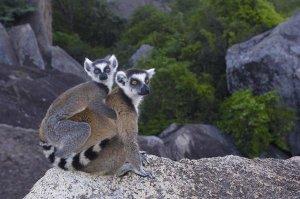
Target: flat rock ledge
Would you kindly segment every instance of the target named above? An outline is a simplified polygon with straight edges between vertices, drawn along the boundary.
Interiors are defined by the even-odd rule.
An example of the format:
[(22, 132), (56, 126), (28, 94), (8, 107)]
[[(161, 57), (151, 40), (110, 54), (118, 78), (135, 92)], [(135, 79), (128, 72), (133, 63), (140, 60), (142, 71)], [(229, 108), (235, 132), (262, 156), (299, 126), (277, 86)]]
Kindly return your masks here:
[(178, 162), (173, 161), (169, 159), (149, 155), (150, 163), (147, 169), (151, 168), (155, 175), (155, 179), (143, 178), (131, 173), (121, 178), (109, 176), (101, 176), (91, 175), (81, 172), (69, 172), (54, 168), (48, 170), (44, 177), (37, 182), (25, 199), (54, 199), (78, 198), (82, 199), (91, 198), (157, 198), (170, 198), (174, 199), (179, 198), (299, 198), (300, 194), (300, 157), (294, 157), (287, 160), (269, 159), (254, 159), (252, 160), (232, 155), (223, 157), (211, 158), (206, 158), (198, 160), (190, 160), (184, 159)]

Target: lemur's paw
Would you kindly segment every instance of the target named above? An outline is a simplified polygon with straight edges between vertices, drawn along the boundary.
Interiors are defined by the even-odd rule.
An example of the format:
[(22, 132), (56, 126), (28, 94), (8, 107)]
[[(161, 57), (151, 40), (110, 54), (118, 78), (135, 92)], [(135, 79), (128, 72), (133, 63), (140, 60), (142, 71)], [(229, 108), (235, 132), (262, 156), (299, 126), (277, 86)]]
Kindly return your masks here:
[(141, 151), (139, 152), (140, 154), (140, 158), (143, 166), (149, 165), (150, 164), (149, 159), (147, 155), (146, 151)]

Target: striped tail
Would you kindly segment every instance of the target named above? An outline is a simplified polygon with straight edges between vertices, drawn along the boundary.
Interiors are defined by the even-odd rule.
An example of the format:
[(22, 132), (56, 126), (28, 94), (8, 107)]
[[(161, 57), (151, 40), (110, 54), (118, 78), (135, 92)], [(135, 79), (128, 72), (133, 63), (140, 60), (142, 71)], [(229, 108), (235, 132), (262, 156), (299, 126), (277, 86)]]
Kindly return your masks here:
[(107, 139), (103, 140), (97, 144), (92, 146), (86, 150), (80, 152), (76, 154), (76, 153), (73, 154), (68, 157), (57, 157), (56, 158), (55, 153), (57, 149), (54, 146), (42, 141), (40, 143), (41, 147), (42, 146), (44, 154), (46, 157), (52, 164), (52, 165), (60, 168), (66, 170), (80, 170), (82, 169), (89, 164), (89, 163), (97, 158), (100, 152), (109, 142), (111, 140)]

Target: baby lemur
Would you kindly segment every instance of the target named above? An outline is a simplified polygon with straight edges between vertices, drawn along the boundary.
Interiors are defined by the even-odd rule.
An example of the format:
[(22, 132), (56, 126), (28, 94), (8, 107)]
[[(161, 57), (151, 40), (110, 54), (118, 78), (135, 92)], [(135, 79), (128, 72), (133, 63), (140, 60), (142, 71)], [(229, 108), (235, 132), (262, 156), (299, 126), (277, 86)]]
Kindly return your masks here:
[(54, 155), (51, 151), (55, 152), (55, 157), (65, 157), (69, 156), (81, 147), (91, 135), (91, 126), (85, 121), (78, 121), (70, 120), (70, 118), (84, 110), (89, 109), (96, 115), (101, 116), (103, 115), (109, 118), (115, 119), (116, 117), (115, 111), (105, 105), (104, 101), (109, 92), (111, 91), (114, 80), (114, 76), (118, 66), (117, 58), (113, 55), (105, 58), (97, 60), (93, 62), (86, 58), (84, 64), (84, 68), (87, 73), (92, 79), (92, 81), (80, 84), (62, 93), (50, 106), (41, 124), (39, 131), (40, 139), (44, 148), (45, 155), (53, 162), (54, 160)]
[[(145, 171), (142, 165), (137, 141), (138, 127), (138, 107), (143, 98), (143, 96), (149, 94), (149, 82), (154, 74), (154, 69), (147, 70), (131, 69), (125, 72), (121, 71), (117, 72), (115, 80), (119, 87), (113, 90), (106, 98), (106, 104), (116, 112), (117, 117), (116, 121), (103, 116), (100, 116), (87, 109), (82, 112), (77, 114), (70, 119), (76, 121), (87, 120), (91, 126), (92, 132), (90, 137), (86, 142), (83, 147), (80, 148), (79, 152), (72, 155), (66, 158), (58, 158), (54, 160), (54, 165), (67, 170), (79, 170), (91, 173), (110, 174), (123, 175), (129, 171), (132, 171), (141, 176), (152, 176), (151, 172)], [(45, 145), (44, 148), (48, 148), (49, 154), (53, 154), (53, 149)]]

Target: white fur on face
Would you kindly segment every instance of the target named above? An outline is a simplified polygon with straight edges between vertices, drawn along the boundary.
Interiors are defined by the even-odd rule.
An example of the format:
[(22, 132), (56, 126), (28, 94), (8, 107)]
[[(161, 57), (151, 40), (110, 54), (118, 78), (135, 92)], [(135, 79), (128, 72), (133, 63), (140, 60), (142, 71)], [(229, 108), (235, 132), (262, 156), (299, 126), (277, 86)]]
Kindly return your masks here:
[[(130, 79), (127, 79), (126, 75), (124, 72), (120, 71), (117, 73), (117, 77), (119, 75), (125, 75), (126, 80), (125, 85), (118, 83), (118, 81), (116, 81), (119, 87), (122, 88), (122, 89), (127, 96), (131, 99), (134, 106), (137, 112), (138, 112), (138, 108), (143, 98), (144, 97), (138, 94), (136, 89), (133, 88), (130, 84), (130, 82), (131, 78), (139, 80), (143, 83), (145, 82), (146, 74), (144, 73), (137, 74), (133, 74)], [(122, 74), (120, 73), (121, 72), (122, 72)]]
[[(95, 74), (94, 71), (96, 68), (100, 69), (101, 72), (103, 72), (105, 67), (107, 66), (107, 63), (99, 63), (94, 66), (92, 64), (93, 62), (87, 58), (85, 60), (84, 64), (84, 68), (87, 73), (91, 78), (92, 80), (96, 82), (101, 83), (107, 86), (109, 90), (109, 92), (111, 91), (114, 81), (114, 75), (117, 69), (118, 65), (118, 63), (115, 56), (113, 54), (110, 59), (109, 59), (111, 63), (116, 63), (114, 68), (112, 65), (114, 64), (110, 64), (109, 66), (111, 71), (107, 76), (109, 77), (105, 80), (100, 80), (99, 78), (99, 74)], [(89, 68), (89, 70), (86, 69)]]

